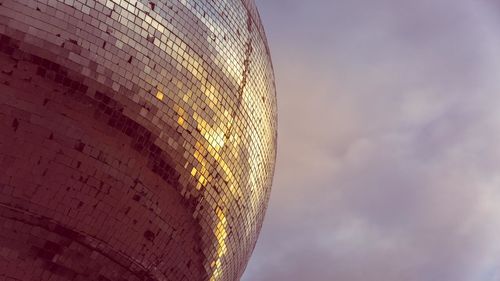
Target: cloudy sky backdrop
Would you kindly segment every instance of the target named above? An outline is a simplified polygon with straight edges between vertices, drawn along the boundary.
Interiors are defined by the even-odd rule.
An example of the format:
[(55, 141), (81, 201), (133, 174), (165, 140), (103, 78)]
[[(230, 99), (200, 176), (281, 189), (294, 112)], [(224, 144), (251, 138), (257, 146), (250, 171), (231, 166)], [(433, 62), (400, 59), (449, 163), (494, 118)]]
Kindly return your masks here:
[(242, 281), (500, 281), (500, 3), (493, 0), (257, 0), (272, 52), (279, 98), (279, 151), (272, 196), (263, 229), (253, 256)]

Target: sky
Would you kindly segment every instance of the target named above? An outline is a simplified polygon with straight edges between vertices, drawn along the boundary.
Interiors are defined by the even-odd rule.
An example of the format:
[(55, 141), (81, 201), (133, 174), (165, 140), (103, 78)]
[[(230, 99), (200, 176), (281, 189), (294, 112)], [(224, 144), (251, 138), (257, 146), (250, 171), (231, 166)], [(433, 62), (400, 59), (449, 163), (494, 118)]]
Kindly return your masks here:
[(271, 199), (259, 240), (242, 281), (490, 281), (500, 281), (500, 1), (489, 0), (257, 0), (271, 50), (276, 78), (279, 119), (277, 163)]

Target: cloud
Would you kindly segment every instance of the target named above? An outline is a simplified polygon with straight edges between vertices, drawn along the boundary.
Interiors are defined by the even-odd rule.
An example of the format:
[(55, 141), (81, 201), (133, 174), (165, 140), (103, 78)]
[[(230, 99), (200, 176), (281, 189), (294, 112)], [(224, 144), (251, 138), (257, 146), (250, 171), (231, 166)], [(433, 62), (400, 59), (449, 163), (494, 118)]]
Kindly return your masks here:
[(490, 1), (443, 0), (401, 1), (392, 0), (372, 1), (351, 0), (279, 1), (258, 1), (270, 42), (277, 79), (279, 99), (279, 153), (273, 193), (261, 236), (243, 281), (303, 280), (336, 281), (380, 280), (391, 281), (409, 280), (498, 281), (500, 254), (500, 206), (500, 173), (500, 125), (499, 104), (500, 40), (496, 34), (500, 25), (495, 17), (498, 10)]

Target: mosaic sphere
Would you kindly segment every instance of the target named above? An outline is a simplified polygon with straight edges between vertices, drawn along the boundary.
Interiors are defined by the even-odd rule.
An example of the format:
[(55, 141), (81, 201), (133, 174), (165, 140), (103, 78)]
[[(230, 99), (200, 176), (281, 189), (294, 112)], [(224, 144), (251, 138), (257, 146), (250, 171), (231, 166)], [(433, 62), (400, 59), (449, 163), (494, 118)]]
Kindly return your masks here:
[(276, 147), (276, 98), (273, 71), (265, 34), (253, 0), (25, 0), (1, 0), (0, 5), (0, 280), (173, 280), (239, 280), (255, 245), (268, 201), (274, 170)]

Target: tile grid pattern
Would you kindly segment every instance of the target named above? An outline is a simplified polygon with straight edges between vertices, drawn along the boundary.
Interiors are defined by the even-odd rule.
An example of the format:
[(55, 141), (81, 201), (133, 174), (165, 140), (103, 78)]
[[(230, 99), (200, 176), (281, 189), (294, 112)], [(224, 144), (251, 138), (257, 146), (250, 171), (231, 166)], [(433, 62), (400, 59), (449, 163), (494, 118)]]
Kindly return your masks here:
[[(59, 99), (73, 109), (68, 113), (83, 112), (81, 96), (85, 96), (89, 114), (95, 118), (89, 128), (78, 128), (86, 116), (70, 118), (71, 125), (63, 124), (72, 130), (79, 130), (72, 146), (77, 152), (95, 157), (106, 175), (116, 183), (107, 183), (111, 191), (124, 184), (134, 185), (140, 195), (131, 196), (134, 201), (145, 200), (144, 207), (154, 214), (158, 230), (137, 231), (141, 235), (123, 235), (123, 239), (110, 246), (114, 251), (133, 257), (134, 263), (154, 273), (152, 278), (169, 280), (169, 273), (162, 272), (161, 268), (172, 268), (173, 258), (166, 266), (154, 249), (159, 245), (148, 246), (148, 257), (137, 258), (145, 248), (130, 250), (141, 239), (158, 243), (161, 230), (170, 229), (170, 233), (184, 233), (178, 229), (184, 227), (193, 241), (184, 242), (182, 255), (188, 256), (182, 276), (188, 280), (198, 280), (190, 266), (190, 255), (202, 256), (202, 278), (209, 280), (236, 280), (242, 273), (256, 241), (269, 195), (276, 149), (276, 101), (273, 73), (264, 33), (253, 1), (221, 1), (49, 0), (25, 1), (3, 0), (0, 7), (0, 30), (4, 52), (18, 64), (4, 66), (3, 78), (6, 82), (19, 80), (22, 85), (30, 73), (36, 73), (37, 77), (28, 77), (42, 84), (49, 78), (55, 83), (45, 85), (45, 96), (54, 97), (48, 89), (70, 88), (76, 96)], [(44, 214), (52, 219), (54, 224), (71, 226), (71, 231), (95, 236), (105, 241), (114, 241), (113, 232), (101, 234), (110, 216), (96, 228), (95, 222), (77, 223), (40, 202), (40, 197), (28, 197), (23, 202), (23, 213)], [(33, 116), (42, 115), (31, 108), (19, 107), (20, 92), (24, 93), (26, 100), (32, 99), (33, 88), (21, 89), (12, 85), (5, 85), (2, 107), (20, 108), (31, 117), (25, 123), (21, 118), (7, 121), (11, 127), (34, 126)], [(6, 177), (1, 182), (3, 198), (15, 197), (13, 191), (22, 187), (11, 184), (14, 176)], [(117, 226), (135, 221), (127, 214), (115, 219)], [(134, 162), (132, 172), (118, 167), (120, 161)], [(82, 157), (74, 152), (65, 154), (66, 162)], [(102, 212), (117, 213), (115, 205), (108, 203)], [(117, 149), (115, 131), (122, 132), (121, 149)], [(25, 73), (18, 74), (19, 62), (24, 63)], [(156, 271), (150, 268), (153, 254), (156, 260)], [(5, 198), (0, 204), (12, 207), (12, 202)], [(93, 139), (88, 133), (93, 130), (101, 132)], [(64, 103), (50, 109), (64, 111)], [(74, 216), (92, 218), (94, 212)], [(163, 185), (170, 187), (178, 193), (162, 190)], [(43, 128), (50, 137), (50, 123)], [(163, 196), (172, 200), (166, 208)], [(0, 145), (7, 147), (7, 137)], [(199, 252), (192, 246), (199, 243)], [(149, 158), (142, 160), (146, 150)], [(152, 217), (145, 212), (141, 218)], [(73, 105), (72, 97), (80, 102)], [(100, 138), (106, 145), (95, 142)], [(102, 125), (105, 114), (107, 126)], [(2, 159), (10, 159), (5, 152)], [(124, 159), (113, 159), (117, 154)], [(58, 117), (47, 116), (51, 121)], [(16, 61), (16, 55), (24, 58)]]

